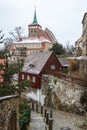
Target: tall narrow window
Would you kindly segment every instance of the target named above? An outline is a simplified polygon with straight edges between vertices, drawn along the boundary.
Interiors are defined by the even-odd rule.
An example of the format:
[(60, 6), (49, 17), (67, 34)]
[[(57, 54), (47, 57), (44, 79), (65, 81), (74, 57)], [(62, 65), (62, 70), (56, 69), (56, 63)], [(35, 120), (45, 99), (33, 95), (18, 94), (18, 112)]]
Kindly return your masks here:
[(22, 74), (22, 79), (24, 79), (24, 74)]
[(27, 80), (30, 80), (30, 77), (31, 76), (27, 75)]
[(35, 76), (34, 75), (32, 78), (32, 82), (34, 82), (35, 84), (36, 80)]

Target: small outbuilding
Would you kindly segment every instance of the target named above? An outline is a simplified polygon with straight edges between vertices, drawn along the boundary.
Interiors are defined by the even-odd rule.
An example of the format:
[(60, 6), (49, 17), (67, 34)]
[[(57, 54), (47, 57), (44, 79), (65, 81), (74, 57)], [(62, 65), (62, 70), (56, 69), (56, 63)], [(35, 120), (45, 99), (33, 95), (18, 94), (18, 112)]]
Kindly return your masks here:
[(62, 67), (62, 70), (68, 68), (69, 66), (68, 59), (66, 58), (58, 58), (59, 61)]

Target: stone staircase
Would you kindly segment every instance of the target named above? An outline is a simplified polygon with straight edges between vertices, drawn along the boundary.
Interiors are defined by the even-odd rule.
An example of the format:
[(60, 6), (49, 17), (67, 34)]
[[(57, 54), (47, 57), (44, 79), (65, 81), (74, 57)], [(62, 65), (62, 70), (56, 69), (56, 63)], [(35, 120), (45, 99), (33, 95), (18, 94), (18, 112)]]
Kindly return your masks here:
[(53, 123), (53, 119), (51, 118), (50, 120), (49, 115), (49, 113), (46, 107), (43, 106), (37, 103), (32, 102), (31, 107), (31, 120), (29, 124), (29, 130), (53, 130), (52, 127)]
[(35, 111), (31, 111), (31, 121), (29, 125), (29, 130), (45, 130), (45, 126), (44, 117), (42, 117), (40, 113), (36, 113)]
[(53, 110), (53, 118), (55, 119), (51, 120), (53, 119), (49, 119), (49, 113), (50, 115), (49, 109), (48, 109), (44, 106), (38, 105), (38, 103), (32, 103), (31, 106), (31, 121), (29, 125), (29, 129), (27, 130), (84, 130), (78, 127), (81, 125), (82, 125), (86, 117), (85, 117), (71, 113), (67, 113), (59, 110), (55, 111), (57, 110)]

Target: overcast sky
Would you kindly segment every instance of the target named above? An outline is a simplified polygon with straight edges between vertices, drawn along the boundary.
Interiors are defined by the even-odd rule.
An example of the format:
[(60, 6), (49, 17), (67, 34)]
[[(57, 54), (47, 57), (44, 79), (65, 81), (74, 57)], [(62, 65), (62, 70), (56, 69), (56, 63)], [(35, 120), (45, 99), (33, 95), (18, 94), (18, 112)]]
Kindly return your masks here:
[(33, 18), (35, 6), (36, 4), (37, 18), (38, 22), (42, 27), (44, 29), (47, 27), (53, 32), (59, 42), (65, 44), (69, 41), (72, 45), (82, 34), (82, 20), (85, 12), (87, 12), (87, 0), (0, 0), (0, 29), (2, 29), (4, 34), (5, 34), (5, 37), (10, 37), (9, 32), (11, 32), (13, 31), (15, 27), (21, 26), (24, 30), (25, 34), (27, 34), (28, 30), (27, 25), (31, 24), (33, 20)]

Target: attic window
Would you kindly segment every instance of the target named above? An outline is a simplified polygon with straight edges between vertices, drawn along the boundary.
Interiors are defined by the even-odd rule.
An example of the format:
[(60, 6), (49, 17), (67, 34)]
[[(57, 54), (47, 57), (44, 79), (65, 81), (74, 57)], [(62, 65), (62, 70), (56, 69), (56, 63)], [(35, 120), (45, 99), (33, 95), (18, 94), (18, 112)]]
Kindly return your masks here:
[(30, 67), (36, 67), (32, 64), (29, 64)]
[(51, 70), (55, 70), (55, 65), (51, 65), (50, 68)]

